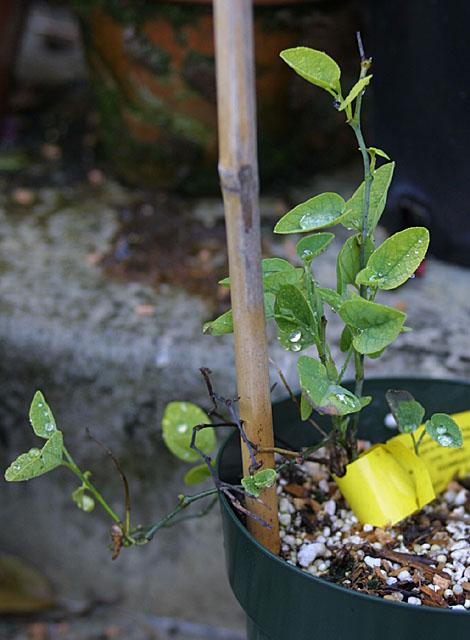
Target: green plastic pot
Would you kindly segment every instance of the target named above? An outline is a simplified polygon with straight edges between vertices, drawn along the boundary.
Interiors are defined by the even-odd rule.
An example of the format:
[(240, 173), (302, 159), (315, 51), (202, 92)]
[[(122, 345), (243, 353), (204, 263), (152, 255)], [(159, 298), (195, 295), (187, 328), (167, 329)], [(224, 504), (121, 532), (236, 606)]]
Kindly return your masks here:
[[(250, 534), (223, 496), (221, 503), (227, 571), (230, 583), (237, 599), (247, 615), (247, 640), (442, 640), (448, 638), (463, 640), (470, 637), (470, 613), (397, 603), (358, 593), (314, 577), (280, 559), (259, 545)], [(470, 409), (470, 383), (445, 380), (391, 378), (371, 380), (366, 383), (364, 393), (373, 396), (373, 402), (364, 410), (360, 435), (376, 442), (389, 438), (394, 432), (384, 426), (384, 418), (388, 411), (384, 398), (387, 388), (407, 389), (425, 406), (428, 414), (439, 411), (454, 413)], [(297, 409), (289, 399), (272, 406), (277, 445), (298, 448), (314, 443), (315, 437), (312, 428), (299, 420)], [(219, 469), (222, 480), (239, 482), (241, 470), (239, 441), (235, 433), (224, 445), (219, 458)]]

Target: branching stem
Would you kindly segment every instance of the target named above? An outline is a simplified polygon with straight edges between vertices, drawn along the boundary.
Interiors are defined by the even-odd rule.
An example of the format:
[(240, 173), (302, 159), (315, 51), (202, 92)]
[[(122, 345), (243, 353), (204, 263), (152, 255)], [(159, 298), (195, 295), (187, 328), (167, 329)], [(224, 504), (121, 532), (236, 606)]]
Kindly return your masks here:
[(182, 511), (195, 502), (218, 493), (218, 489), (215, 487), (187, 497), (186, 495), (180, 497), (179, 503), (177, 507), (163, 518), (153, 525), (148, 528), (144, 535), (142, 543), (144, 544), (152, 539), (157, 531), (162, 528), (170, 526), (171, 521)]
[(108, 515), (116, 524), (121, 525), (121, 520), (119, 517), (106, 501), (102, 495), (93, 484), (79, 468), (64, 445), (63, 449), (67, 462), (62, 463), (79, 478), (87, 489), (101, 506)]

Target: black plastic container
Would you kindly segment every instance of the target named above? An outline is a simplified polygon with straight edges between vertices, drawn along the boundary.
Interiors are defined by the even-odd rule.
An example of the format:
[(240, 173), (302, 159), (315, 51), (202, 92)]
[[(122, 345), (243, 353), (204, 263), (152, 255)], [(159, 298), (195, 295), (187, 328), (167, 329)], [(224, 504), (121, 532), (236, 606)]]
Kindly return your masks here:
[(470, 3), (465, 0), (369, 0), (370, 20), (367, 42), (368, 53), (373, 56), (374, 90), (374, 143), (384, 149), (398, 164), (390, 193), (387, 210), (382, 222), (392, 230), (418, 224), (427, 226), (431, 232), (431, 252), (444, 260), (470, 265), (470, 163), (468, 159), (470, 143), (470, 122), (468, 116), (470, 109)]
[[(230, 583), (236, 597), (247, 615), (247, 640), (415, 640), (465, 640), (470, 637), (470, 613), (397, 603), (361, 594), (311, 576), (267, 551), (255, 541), (224, 498), (221, 502), (227, 568)], [(384, 395), (388, 388), (403, 388), (409, 390), (426, 408), (428, 413), (439, 411), (454, 413), (470, 409), (470, 383), (443, 380), (399, 379), (390, 378), (367, 381), (364, 391), (375, 399), (364, 411), (361, 434), (375, 441), (385, 440), (394, 434), (384, 426), (384, 418), (387, 412)], [(274, 405), (273, 410), (277, 443), (297, 448), (311, 444), (315, 439), (312, 428), (299, 420), (297, 409), (289, 399)], [(219, 468), (222, 479), (230, 481), (239, 481), (241, 468), (238, 438), (234, 435), (227, 442), (220, 453)]]

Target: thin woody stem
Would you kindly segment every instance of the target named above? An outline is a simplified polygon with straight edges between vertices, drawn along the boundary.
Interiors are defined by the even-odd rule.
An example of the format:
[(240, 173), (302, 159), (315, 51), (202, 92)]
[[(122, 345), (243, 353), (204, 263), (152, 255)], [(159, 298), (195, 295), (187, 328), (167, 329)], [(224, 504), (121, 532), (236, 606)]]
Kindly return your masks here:
[(121, 478), (123, 484), (124, 494), (125, 513), (124, 522), (124, 534), (126, 537), (129, 533), (131, 524), (131, 505), (129, 484), (126, 476), (118, 460), (111, 450), (94, 436), (88, 428), (86, 430), (88, 436), (99, 446), (104, 449), (112, 461)]
[(182, 511), (195, 502), (218, 493), (218, 488), (213, 488), (191, 496), (181, 496), (178, 506), (166, 516), (156, 523), (148, 528), (144, 536), (144, 541), (146, 542), (150, 541), (159, 529), (170, 526), (171, 521)]

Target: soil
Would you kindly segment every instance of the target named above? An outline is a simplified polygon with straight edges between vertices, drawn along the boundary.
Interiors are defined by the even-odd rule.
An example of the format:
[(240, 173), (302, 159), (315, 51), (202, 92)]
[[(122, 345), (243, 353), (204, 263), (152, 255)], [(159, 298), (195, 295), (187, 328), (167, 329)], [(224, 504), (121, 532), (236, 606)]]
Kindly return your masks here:
[[(341, 495), (326, 466), (318, 462), (308, 461), (290, 471), (282, 471), (278, 487), (281, 531), (281, 556), (288, 562), (315, 576), (366, 594), (409, 604), (470, 611), (470, 492), (465, 483), (452, 482), (446, 491), (419, 513), (392, 527), (380, 528), (367, 524), (360, 524)], [(320, 450), (317, 455), (323, 458), (327, 453)]]

